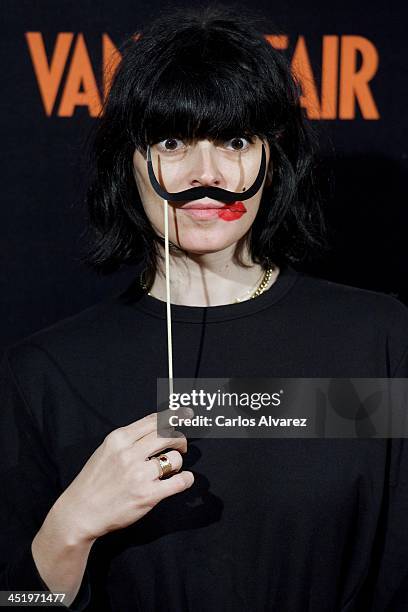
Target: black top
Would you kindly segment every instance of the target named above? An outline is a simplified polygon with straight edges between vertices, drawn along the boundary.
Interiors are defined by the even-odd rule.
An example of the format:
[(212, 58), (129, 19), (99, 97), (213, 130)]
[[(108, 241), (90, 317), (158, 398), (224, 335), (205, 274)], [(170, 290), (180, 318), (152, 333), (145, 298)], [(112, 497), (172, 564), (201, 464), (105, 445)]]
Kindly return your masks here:
[[(408, 449), (402, 439), (224, 439), (196, 438), (190, 442), (184, 465), (196, 475), (192, 488), (164, 500), (136, 524), (100, 538), (92, 547), (85, 576), (72, 609), (99, 612), (185, 612), (235, 611), (319, 612), (408, 611)], [(1, 369), (1, 492), (0, 589), (38, 590), (45, 589), (32, 558), (30, 544), (55, 499), (61, 494), (109, 432), (156, 410), (156, 377), (167, 377), (166, 303), (139, 292), (136, 281), (125, 291), (33, 335), (8, 348)], [(408, 377), (408, 309), (396, 299), (381, 293), (346, 286), (298, 273), (290, 267), (282, 269), (273, 286), (259, 297), (237, 304), (209, 307), (172, 306), (174, 377)]]

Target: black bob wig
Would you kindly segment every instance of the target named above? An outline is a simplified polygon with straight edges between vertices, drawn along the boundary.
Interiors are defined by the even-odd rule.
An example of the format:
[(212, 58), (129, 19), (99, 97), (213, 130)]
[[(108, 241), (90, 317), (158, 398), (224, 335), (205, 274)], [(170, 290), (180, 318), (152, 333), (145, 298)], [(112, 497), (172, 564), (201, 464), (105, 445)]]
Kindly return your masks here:
[(242, 264), (239, 254), (245, 240), (253, 261), (266, 267), (272, 262), (280, 265), (301, 263), (325, 247), (325, 228), (315, 176), (317, 138), (300, 105), (301, 90), (283, 53), (273, 48), (253, 20), (226, 7), (182, 9), (162, 15), (138, 36), (132, 36), (119, 48), (122, 58), (113, 76), (111, 87), (98, 122), (92, 143), (91, 177), (86, 199), (92, 238), (84, 260), (101, 274), (109, 274), (125, 264), (141, 264), (148, 287), (152, 284), (160, 255), (159, 243), (164, 244), (164, 239), (155, 233), (144, 211), (134, 178), (132, 157), (136, 148), (146, 155), (146, 146), (168, 137), (195, 139), (226, 140), (235, 136), (256, 135), (268, 141), (273, 171), (272, 177), (269, 169), (258, 213), (249, 231), (239, 242), (235, 255)]

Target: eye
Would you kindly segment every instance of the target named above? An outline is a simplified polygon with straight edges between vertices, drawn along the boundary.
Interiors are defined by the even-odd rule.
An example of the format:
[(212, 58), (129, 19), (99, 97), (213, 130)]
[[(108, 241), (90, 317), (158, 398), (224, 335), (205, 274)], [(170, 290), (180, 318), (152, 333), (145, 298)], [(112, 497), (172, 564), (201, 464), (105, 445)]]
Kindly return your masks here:
[(235, 137), (225, 142), (226, 147), (232, 149), (236, 151), (241, 151), (246, 149), (249, 147), (250, 141), (247, 139), (243, 137)]
[(163, 151), (169, 152), (179, 150), (184, 146), (184, 142), (181, 140), (174, 138), (168, 138), (166, 139), (161, 141), (157, 144), (158, 148), (159, 148)]

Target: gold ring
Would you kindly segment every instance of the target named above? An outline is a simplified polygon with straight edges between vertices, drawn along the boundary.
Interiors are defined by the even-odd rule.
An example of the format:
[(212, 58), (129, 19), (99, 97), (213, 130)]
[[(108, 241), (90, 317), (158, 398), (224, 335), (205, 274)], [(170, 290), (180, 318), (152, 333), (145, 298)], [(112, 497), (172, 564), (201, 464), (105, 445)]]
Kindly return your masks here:
[(159, 479), (161, 479), (166, 476), (173, 471), (173, 468), (171, 463), (168, 458), (165, 454), (163, 454), (158, 457), (156, 456), (151, 457), (151, 459), (155, 459), (156, 460), (159, 467)]

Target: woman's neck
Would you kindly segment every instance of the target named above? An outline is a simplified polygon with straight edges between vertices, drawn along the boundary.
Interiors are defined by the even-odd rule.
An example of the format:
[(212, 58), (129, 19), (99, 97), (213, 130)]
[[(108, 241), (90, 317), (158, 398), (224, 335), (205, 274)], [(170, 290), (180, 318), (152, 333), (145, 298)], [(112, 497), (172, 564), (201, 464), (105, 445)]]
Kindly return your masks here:
[[(240, 301), (248, 300), (263, 278), (264, 271), (259, 264), (254, 264), (246, 252), (243, 256), (243, 261), (252, 267), (244, 267), (234, 260), (233, 256), (235, 244), (221, 251), (213, 253), (180, 255), (170, 254), (170, 289), (171, 303), (189, 306), (213, 306), (234, 303), (238, 297)], [(160, 264), (152, 286), (149, 291), (152, 296), (163, 301), (166, 301), (166, 286), (164, 270), (164, 260)], [(279, 267), (273, 266), (273, 272), (265, 291), (274, 283), (279, 273)]]

